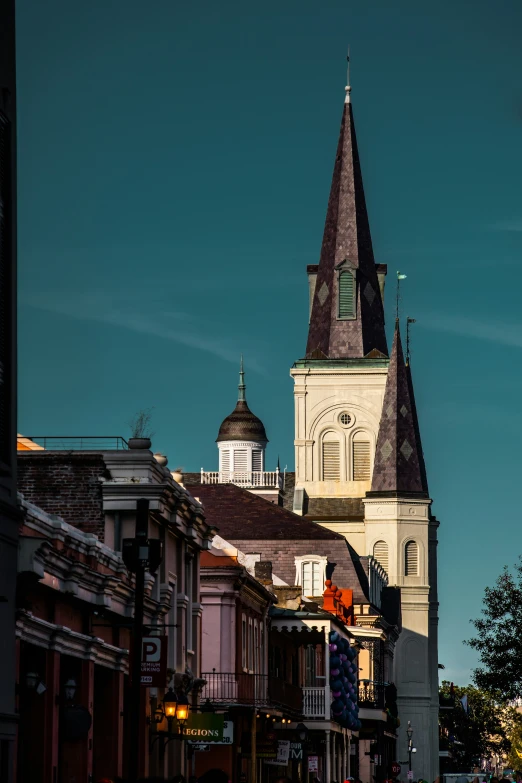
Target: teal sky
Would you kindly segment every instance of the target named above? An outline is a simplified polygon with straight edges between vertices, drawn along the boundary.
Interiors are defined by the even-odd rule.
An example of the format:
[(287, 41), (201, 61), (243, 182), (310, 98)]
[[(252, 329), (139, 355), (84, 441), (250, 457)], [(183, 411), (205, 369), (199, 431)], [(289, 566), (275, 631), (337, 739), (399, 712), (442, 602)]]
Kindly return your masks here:
[(522, 61), (520, 0), (395, 0), (267, 0), (263, 3), (162, 0), (90, 0), (89, 4), (62, 0), (18, 0), (20, 355), (19, 430), (26, 435), (128, 435), (128, 421), (137, 409), (154, 406), (154, 448), (188, 470), (217, 468), (216, 429), (235, 404), (239, 354), (245, 353), (248, 402), (263, 420), (269, 437), (268, 468), (278, 459), (293, 470), (293, 391), (288, 368), (305, 353), (307, 326), (307, 263), (317, 263), (344, 95), (346, 48), (351, 45), (353, 103), (376, 259), (391, 270), (386, 301), (388, 334), (393, 326), (393, 274), (404, 271), (403, 314), (416, 318), (412, 363), (431, 493), (439, 520), (440, 655), (445, 677), (467, 683), (475, 655), (461, 644), (470, 634), (469, 618), (478, 615), (484, 587), (520, 553), (520, 495), (522, 362), (521, 265), (522, 237)]

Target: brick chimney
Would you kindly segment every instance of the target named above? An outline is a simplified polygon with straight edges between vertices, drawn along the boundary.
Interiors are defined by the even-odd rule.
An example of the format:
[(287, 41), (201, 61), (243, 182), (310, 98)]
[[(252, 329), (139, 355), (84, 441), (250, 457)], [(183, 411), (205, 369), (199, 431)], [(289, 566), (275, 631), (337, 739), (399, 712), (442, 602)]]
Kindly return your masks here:
[(254, 563), (254, 574), (256, 579), (263, 585), (268, 586), (273, 584), (272, 571), (272, 562), (260, 560)]

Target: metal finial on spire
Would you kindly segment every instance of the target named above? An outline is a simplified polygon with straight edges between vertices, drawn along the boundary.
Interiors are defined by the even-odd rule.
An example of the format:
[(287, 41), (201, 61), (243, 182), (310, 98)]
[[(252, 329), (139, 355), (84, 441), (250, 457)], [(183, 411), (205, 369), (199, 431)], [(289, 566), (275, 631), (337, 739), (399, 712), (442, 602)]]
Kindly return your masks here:
[(407, 317), (406, 340), (406, 365), (410, 365), (410, 324), (416, 323), (416, 319), (411, 318)]
[(241, 354), (240, 365), (238, 392), (238, 401), (246, 401), (246, 386), (244, 380), (243, 357)]
[(397, 278), (396, 301), (396, 320), (400, 319), (399, 318), (399, 313), (400, 293), (400, 281), (406, 278), (408, 276), (397, 271)]
[(347, 61), (347, 81), (345, 89), (346, 95), (345, 99), (345, 103), (349, 104), (350, 102), (351, 85), (350, 82), (350, 49), (348, 46)]

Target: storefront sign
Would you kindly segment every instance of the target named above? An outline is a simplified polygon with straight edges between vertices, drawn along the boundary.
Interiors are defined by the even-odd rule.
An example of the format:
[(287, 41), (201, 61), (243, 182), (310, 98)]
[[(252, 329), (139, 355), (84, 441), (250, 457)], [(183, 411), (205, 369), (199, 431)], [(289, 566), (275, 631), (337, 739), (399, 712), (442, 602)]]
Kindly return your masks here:
[(291, 761), (292, 760), (302, 761), (303, 757), (303, 747), (301, 743), (297, 742), (290, 742), (290, 753), (289, 757)]
[(287, 766), (289, 761), (290, 753), (290, 741), (286, 741), (278, 740), (276, 752), (277, 754), (275, 759), (265, 759), (265, 763), (270, 765), (274, 765)]
[(167, 670), (167, 636), (152, 636), (142, 638), (141, 671), (141, 685), (148, 687), (156, 687), (161, 688), (165, 687)]
[(318, 756), (309, 756), (308, 759), (308, 771), (311, 772), (318, 772)]
[[(183, 735), (190, 741), (196, 742), (198, 744), (202, 743), (206, 744), (210, 742), (215, 743), (223, 743), (224, 723), (223, 716), (209, 713), (191, 713), (186, 723), (183, 727)], [(178, 731), (177, 721), (173, 720), (174, 732)]]
[[(233, 744), (234, 732), (234, 724), (230, 721), (223, 721), (223, 727), (221, 736), (217, 740), (213, 737), (205, 737), (205, 743), (210, 743), (213, 745), (223, 744), (224, 745), (229, 745)], [(204, 718), (208, 715), (202, 715), (193, 714), (186, 725), (192, 725), (192, 719)], [(194, 740), (189, 740), (189, 744), (194, 745), (196, 750), (199, 748), (195, 747), (201, 743)], [(208, 716), (211, 717), (217, 717), (222, 719), (222, 716)]]

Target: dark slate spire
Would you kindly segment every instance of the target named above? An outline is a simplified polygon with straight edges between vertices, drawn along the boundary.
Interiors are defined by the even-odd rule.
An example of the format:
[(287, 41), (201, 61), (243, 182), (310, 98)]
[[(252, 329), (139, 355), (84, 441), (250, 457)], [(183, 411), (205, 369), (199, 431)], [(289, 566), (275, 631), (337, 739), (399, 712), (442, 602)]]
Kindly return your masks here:
[[(383, 308), (374, 259), (350, 98), (350, 88), (346, 87), (346, 96), (325, 224), (323, 240), (310, 321), (306, 355), (310, 358), (355, 358), (364, 357), (374, 350), (387, 357), (387, 346), (385, 333)], [(343, 263), (355, 276), (354, 303), (353, 314), (339, 320), (339, 275)]]
[(410, 370), (405, 364), (400, 335), (399, 325), (397, 320), (387, 379), (376, 450), (372, 482), (371, 493), (428, 497), (428, 487)]

